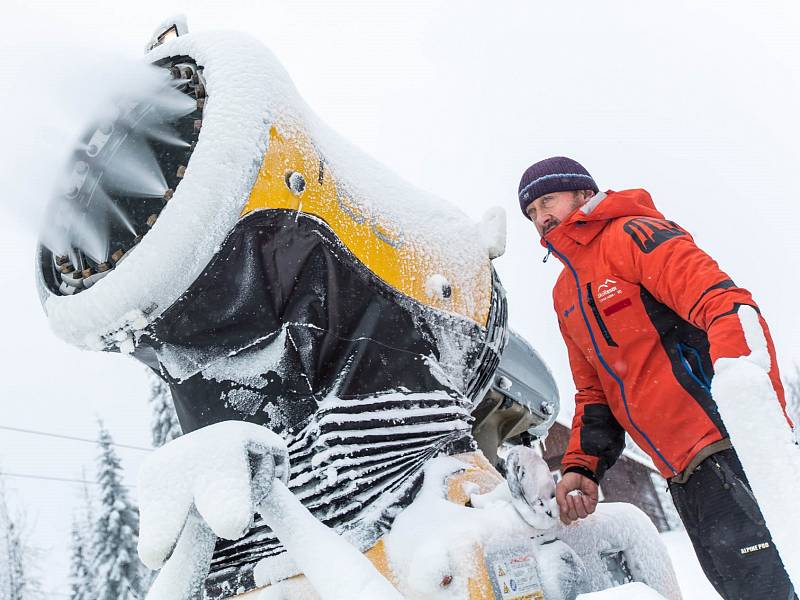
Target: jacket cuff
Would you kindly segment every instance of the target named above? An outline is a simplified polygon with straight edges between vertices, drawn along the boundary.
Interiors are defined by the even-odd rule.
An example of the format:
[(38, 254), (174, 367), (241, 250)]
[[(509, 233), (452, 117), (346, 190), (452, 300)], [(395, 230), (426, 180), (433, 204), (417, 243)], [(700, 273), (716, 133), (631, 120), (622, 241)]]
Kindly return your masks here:
[(586, 477), (593, 481), (594, 483), (599, 485), (600, 479), (590, 470), (584, 467), (578, 466), (570, 466), (563, 469), (563, 474), (573, 472)]

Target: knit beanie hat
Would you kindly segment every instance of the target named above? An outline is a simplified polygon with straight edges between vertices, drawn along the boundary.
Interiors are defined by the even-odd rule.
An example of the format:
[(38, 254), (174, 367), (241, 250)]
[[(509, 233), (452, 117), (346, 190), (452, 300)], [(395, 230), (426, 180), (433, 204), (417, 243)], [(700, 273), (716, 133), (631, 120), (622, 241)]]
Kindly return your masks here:
[(535, 163), (524, 172), (520, 181), (518, 194), (521, 209), (524, 215), (528, 217), (526, 210), (530, 203), (540, 196), (550, 193), (563, 191), (592, 190), (597, 193), (599, 189), (592, 177), (584, 167), (577, 162), (567, 157), (553, 157)]

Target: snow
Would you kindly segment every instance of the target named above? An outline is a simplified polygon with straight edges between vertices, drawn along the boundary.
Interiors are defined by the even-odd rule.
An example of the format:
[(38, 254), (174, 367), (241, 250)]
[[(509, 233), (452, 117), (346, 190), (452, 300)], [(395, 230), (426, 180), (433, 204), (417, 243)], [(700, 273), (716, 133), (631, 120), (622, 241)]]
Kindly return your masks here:
[[(268, 494), (257, 510), (281, 541), (296, 564), (324, 600), (351, 600), (357, 598), (380, 600), (402, 600), (402, 596), (375, 568), (369, 560), (358, 549), (314, 517), (282, 482), (276, 481), (272, 485)], [(268, 581), (256, 581), (260, 585), (267, 585)], [(265, 597), (275, 597), (270, 591)]]
[(141, 468), (139, 476), (140, 524), (139, 554), (144, 564), (153, 569), (160, 568), (170, 556), (184, 529), (184, 524), (194, 508), (217, 536), (227, 539), (238, 539), (248, 530), (254, 514), (254, 486), (251, 476), (253, 456), (261, 457), (260, 465), (282, 479), (288, 478), (288, 457), (284, 441), (276, 434), (261, 426), (245, 422), (224, 421), (187, 434), (170, 442), (150, 455)]
[(618, 503), (603, 503), (598, 505), (596, 512), (567, 526), (560, 526), (557, 530), (559, 537), (578, 552), (592, 578), (591, 586), (594, 590), (610, 587), (613, 583), (603, 565), (601, 554), (623, 550), (629, 567), (634, 579), (645, 583), (669, 599), (680, 599), (679, 584), (670, 563), (668, 552), (655, 527), (647, 515), (633, 505)]
[(661, 533), (661, 539), (666, 546), (679, 581), (684, 600), (716, 600), (720, 598), (711, 584), (705, 576), (697, 559), (685, 529)]
[[(476, 544), (489, 541), (524, 537), (536, 532), (520, 519), (510, 502), (493, 502), (478, 510), (455, 504), (446, 499), (444, 483), (449, 476), (471, 467), (456, 458), (442, 457), (431, 460), (426, 466), (424, 483), (414, 502), (395, 519), (392, 529), (385, 539), (387, 555), (399, 581), (404, 583), (399, 590), (407, 598), (455, 598), (466, 597), (467, 579), (475, 574), (475, 566), (469, 559)], [(452, 584), (444, 591), (439, 584), (444, 574), (452, 576)]]
[(556, 498), (555, 484), (548, 465), (538, 453), (530, 447), (516, 446), (509, 451), (506, 460), (507, 483), (512, 499), (512, 503), (522, 518), (532, 526), (542, 530), (550, 529), (555, 526), (559, 516), (559, 510)]
[[(227, 420), (173, 440), (149, 456), (140, 473), (141, 525), (139, 555), (150, 568), (162, 568), (147, 600), (163, 600), (191, 596), (202, 588), (217, 537), (236, 540), (246, 533), (256, 511), (288, 550), (280, 561), (261, 561), (254, 571), (258, 587), (269, 586), (257, 598), (274, 600), (293, 597), (299, 583), (285, 581), (288, 573), (303, 573), (309, 582), (308, 594), (327, 600), (369, 598), (377, 600), (460, 599), (468, 596), (469, 580), (482, 578), (483, 555), (490, 570), (502, 564), (536, 563), (537, 581), (530, 581), (551, 598), (612, 586), (600, 553), (623, 550), (633, 575), (671, 600), (680, 598), (665, 549), (647, 516), (629, 505), (602, 504), (594, 515), (568, 527), (560, 525), (556, 513), (543, 520), (538, 499), (551, 499), (553, 484), (543, 460), (531, 450), (518, 448), (512, 456), (515, 495), (498, 476), (492, 492), (472, 495), (472, 507), (449, 501), (447, 491), (452, 475), (473, 471), (485, 474), (479, 467), (454, 457), (440, 456), (425, 464), (423, 485), (412, 504), (397, 516), (390, 532), (384, 538), (386, 555), (397, 581), (396, 587), (381, 575), (356, 545), (319, 521), (287, 487), (288, 455), (284, 440), (260, 425)], [(327, 485), (336, 485), (342, 476), (340, 468), (326, 469)], [(514, 496), (519, 495), (526, 503), (521, 512)], [(465, 483), (467, 492), (477, 490), (477, 484)], [(643, 592), (648, 588), (635, 586), (622, 589)]]
[[(110, 274), (84, 293), (68, 297), (49, 295), (44, 305), (53, 329), (61, 338), (84, 347), (96, 348), (103, 343), (99, 340), (119, 330), (136, 331), (123, 317), (132, 310), (139, 310), (151, 320), (172, 304), (203, 270), (238, 218), (258, 172), (267, 142), (265, 123), (273, 122), (294, 91), (287, 75), (265, 48), (246, 37), (211, 33), (200, 44), (192, 34), (178, 38), (153, 50), (146, 58), (150, 61), (176, 54), (189, 54), (204, 66), (208, 95), (200, 137), (181, 184), (143, 243)], [(254, 64), (259, 68), (245, 68)]]
[(205, 268), (239, 218), (257, 176), (267, 147), (270, 126), (282, 122), (288, 129), (307, 130), (336, 178), (337, 191), (382, 231), (392, 232), (394, 243), (405, 246), (460, 292), (451, 298), (453, 311), (465, 315), (475, 314), (475, 306), (489, 306), (491, 292), (487, 257), (500, 251), (499, 216), (492, 216), (494, 235), (488, 246), (481, 236), (481, 227), (444, 201), (411, 186), (334, 133), (314, 115), (299, 96), (287, 73), (267, 48), (247, 35), (217, 32), (180, 36), (154, 49), (145, 57), (149, 62), (176, 55), (189, 55), (204, 67), (208, 95), (200, 137), (180, 186), (148, 235), (113, 272), (82, 293), (67, 297), (50, 294), (40, 283), (40, 291), (53, 330), (62, 338), (84, 348), (118, 347), (131, 352), (137, 332), (175, 302)]
[(198, 593), (203, 589), (216, 541), (216, 537), (209, 527), (205, 524), (196, 512), (192, 511), (187, 517), (180, 537), (169, 559), (163, 567), (147, 594), (146, 600), (174, 600), (180, 598), (191, 598), (200, 597)]
[(152, 454), (143, 466), (140, 475), (141, 530), (139, 552), (143, 562), (152, 568), (163, 567), (148, 596), (149, 600), (167, 600), (191, 596), (190, 592), (198, 590), (207, 575), (216, 538), (237, 539), (244, 536), (257, 510), (286, 547), (293, 563), (302, 571), (325, 600), (345, 600), (353, 598), (373, 598), (377, 600), (400, 600), (400, 596), (357, 548), (316, 519), (284, 483), (288, 477), (288, 454), (283, 440), (262, 426), (236, 421), (226, 421), (197, 430), (170, 442)]
[(756, 310), (743, 305), (739, 311), (739, 317), (751, 354), (736, 358), (720, 358), (715, 361), (711, 392), (717, 404), (722, 418), (786, 569), (795, 587), (800, 589), (800, 546), (796, 543), (800, 535), (800, 514), (794, 510), (787, 510), (787, 499), (800, 497), (800, 451), (794, 443), (792, 431), (788, 425), (769, 377), (770, 361), (765, 337)]
[(603, 591), (579, 595), (576, 600), (665, 600), (663, 596), (646, 585), (639, 582), (635, 582)]
[(282, 361), (285, 353), (286, 330), (284, 326), (271, 342), (262, 348), (251, 348), (240, 351), (234, 355), (225, 357), (210, 364), (202, 370), (202, 377), (220, 382), (232, 381), (249, 387), (262, 388), (267, 384), (266, 374), (271, 371), (280, 373)]
[[(516, 509), (507, 486), (501, 483), (489, 493), (471, 496), (474, 509), (446, 500), (446, 480), (453, 474), (475, 468), (453, 457), (439, 457), (426, 464), (423, 486), (413, 503), (397, 517), (390, 532), (385, 538), (387, 555), (399, 582), (399, 590), (408, 599), (453, 599), (467, 597), (467, 579), (477, 576), (473, 550), (481, 546), (488, 557), (504, 552), (510, 556), (535, 556), (545, 597), (563, 597), (568, 590), (602, 589), (613, 585), (600, 556), (601, 552), (623, 550), (635, 577), (651, 586), (670, 599), (680, 599), (680, 592), (664, 546), (646, 515), (630, 505), (602, 504), (594, 515), (570, 526), (551, 521), (551, 529), (539, 529), (528, 524)], [(546, 494), (547, 488), (531, 482), (536, 477), (526, 476), (520, 481), (533, 487), (530, 497)], [(441, 582), (445, 575), (453, 579), (450, 585), (443, 589)]]
[(446, 278), (442, 275), (437, 273), (438, 274), (431, 275), (426, 281), (425, 287), (427, 296), (430, 298), (443, 298), (449, 295), (451, 288), (450, 284)]
[(489, 258), (494, 259), (499, 257), (505, 254), (507, 234), (507, 218), (505, 210), (501, 207), (493, 207), (486, 211), (483, 215), (480, 222), (480, 229), (482, 241), (486, 248)]

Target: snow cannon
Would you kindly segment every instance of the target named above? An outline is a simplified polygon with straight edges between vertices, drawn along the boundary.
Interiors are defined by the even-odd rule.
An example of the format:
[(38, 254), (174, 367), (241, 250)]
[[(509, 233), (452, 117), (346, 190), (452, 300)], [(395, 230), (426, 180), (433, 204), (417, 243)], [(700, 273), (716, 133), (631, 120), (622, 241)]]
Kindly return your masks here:
[[(68, 168), (64, 192), (55, 198), (37, 255), (38, 284), (43, 305), (54, 333), (80, 348), (130, 354), (168, 382), (184, 436), (154, 453), (156, 464), (143, 479), (140, 554), (161, 570), (163, 598), (252, 596), (258, 588), (303, 585), (305, 572), (320, 591), (318, 560), (310, 560), (281, 518), (294, 502), (300, 513), (370, 560), (370, 569), (409, 597), (541, 598), (534, 593), (507, 595), (492, 561), (520, 558), (489, 526), (468, 546), (456, 544), (450, 532), (439, 532), (444, 544), (425, 549), (442, 565), (468, 565), (448, 572), (426, 571), (424, 586), (401, 563), (417, 526), (410, 509), (422, 496), (435, 511), (458, 507), (462, 525), (480, 517), (471, 500), (497, 489), (502, 514), (516, 520), (514, 544), (526, 544), (534, 531), (511, 505), (512, 492), (493, 465), (500, 444), (526, 442), (545, 433), (558, 412), (558, 392), (544, 362), (523, 339), (508, 329), (505, 294), (491, 263), (504, 250), (505, 216), (493, 209), (477, 224), (441, 199), (413, 187), (335, 134), (307, 107), (271, 51), (248, 36), (226, 33), (189, 34), (184, 20), (165, 22), (148, 45), (145, 60), (159, 72), (158, 83), (144, 95), (121, 102), (80, 140)], [(214, 517), (215, 503), (207, 499), (163, 505), (161, 501), (204, 492), (215, 474), (201, 473), (207, 461), (248, 455), (253, 470), (241, 482), (233, 465), (227, 481), (253, 486), (251, 520), (243, 529), (219, 526), (230, 514)], [(200, 566), (183, 594), (164, 582), (185, 568), (168, 568), (170, 555), (203, 548)], [(562, 545), (547, 577), (575, 581), (583, 560)], [(552, 525), (551, 497), (542, 498), (535, 523)], [(535, 589), (536, 560), (531, 554), (514, 574), (528, 573)], [(404, 529), (390, 550), (389, 535), (406, 514)], [(173, 515), (174, 534), (159, 522), (158, 515)], [(260, 482), (255, 473), (270, 472), (276, 482)], [(315, 597), (306, 590), (277, 598)], [(265, 448), (258, 433), (273, 435)]]

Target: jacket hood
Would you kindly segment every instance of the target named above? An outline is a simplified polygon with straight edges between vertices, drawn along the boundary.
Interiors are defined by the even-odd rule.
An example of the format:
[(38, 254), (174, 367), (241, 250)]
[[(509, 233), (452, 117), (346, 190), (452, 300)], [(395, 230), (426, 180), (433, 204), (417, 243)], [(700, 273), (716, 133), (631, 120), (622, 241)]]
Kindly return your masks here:
[(664, 220), (664, 215), (657, 210), (649, 193), (643, 189), (632, 189), (616, 192), (611, 190), (597, 194), (584, 205), (578, 208), (561, 223), (548, 233), (541, 240), (541, 244), (546, 247), (549, 243), (558, 248), (570, 247), (574, 242), (580, 245), (586, 245), (600, 233), (611, 220), (623, 217), (648, 217)]

